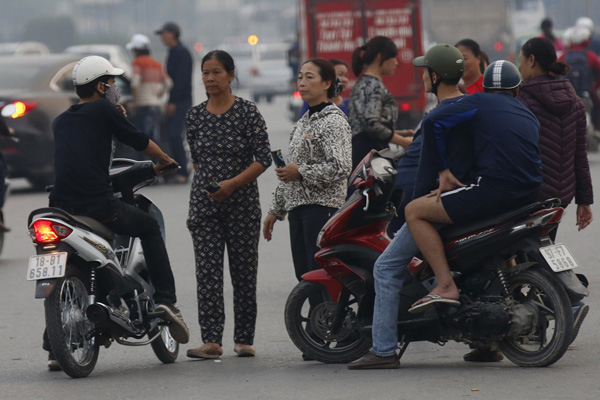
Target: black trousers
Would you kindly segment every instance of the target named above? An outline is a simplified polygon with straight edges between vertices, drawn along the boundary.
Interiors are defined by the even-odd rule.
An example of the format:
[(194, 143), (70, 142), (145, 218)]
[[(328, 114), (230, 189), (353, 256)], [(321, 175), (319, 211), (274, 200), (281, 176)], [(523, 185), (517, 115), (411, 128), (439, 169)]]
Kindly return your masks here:
[(62, 205), (58, 202), (51, 202), (51, 206), (60, 208), (74, 215), (81, 215), (93, 218), (102, 223), (117, 234), (140, 237), (142, 246), (149, 275), (155, 290), (154, 299), (157, 304), (173, 304), (177, 302), (174, 279), (165, 244), (157, 221), (149, 214), (131, 205), (124, 203), (117, 199), (112, 200), (99, 204), (73, 207)]
[(289, 225), (292, 255), (296, 278), (300, 281), (302, 280), (301, 276), (310, 271), (321, 268), (316, 262), (314, 256), (319, 249), (316, 242), (319, 233), (322, 227), (338, 209), (317, 205), (304, 205), (292, 209), (288, 214)]

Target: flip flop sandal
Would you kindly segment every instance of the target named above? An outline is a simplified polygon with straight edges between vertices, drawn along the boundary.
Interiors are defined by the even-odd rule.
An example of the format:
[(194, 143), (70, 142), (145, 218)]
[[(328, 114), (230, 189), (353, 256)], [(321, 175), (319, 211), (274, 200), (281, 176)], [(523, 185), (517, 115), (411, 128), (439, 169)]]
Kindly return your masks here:
[(458, 306), (461, 304), (460, 301), (451, 299), (444, 298), (436, 294), (428, 294), (421, 299), (426, 299), (428, 298), (432, 300), (421, 303), (412, 307), (407, 311), (410, 313), (421, 313), (426, 311), (435, 306), (435, 304), (444, 304)]

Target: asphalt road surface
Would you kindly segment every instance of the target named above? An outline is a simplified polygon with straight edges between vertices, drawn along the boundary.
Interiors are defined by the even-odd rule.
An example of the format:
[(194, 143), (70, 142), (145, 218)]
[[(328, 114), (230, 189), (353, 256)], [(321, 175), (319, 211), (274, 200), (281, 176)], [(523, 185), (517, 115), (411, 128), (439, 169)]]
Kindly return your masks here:
[[(233, 319), (231, 285), (227, 276), (225, 287), (227, 321), (224, 338), (224, 354), (219, 361), (202, 361), (186, 359), (185, 351), (202, 343), (196, 316), (194, 260), (191, 240), (185, 225), (190, 185), (159, 185), (143, 190), (163, 211), (167, 225), (167, 244), (176, 280), (180, 307), (191, 331), (191, 343), (181, 346), (178, 362), (165, 366), (157, 360), (150, 347), (127, 347), (114, 344), (108, 349), (102, 348), (96, 368), (88, 378), (73, 380), (61, 372), (49, 372), (46, 367), (46, 353), (41, 348), (41, 337), (44, 325), (43, 301), (34, 299), (34, 283), (25, 280), (27, 258), (35, 252), (26, 232), (26, 219), (30, 210), (47, 205), (46, 194), (31, 192), (24, 181), (16, 180), (13, 184), (14, 189), (5, 206), (6, 222), (13, 230), (6, 235), (6, 243), (0, 260), (0, 399), (246, 399), (360, 399), (371, 398), (394, 399), (600, 399), (600, 353), (596, 339), (599, 333), (600, 276), (598, 247), (600, 228), (600, 208), (594, 207), (598, 220), (584, 231), (578, 233), (575, 224), (575, 206), (568, 207), (557, 241), (567, 244), (582, 266), (578, 272), (585, 273), (590, 280), (591, 294), (587, 301), (592, 307), (577, 340), (561, 360), (549, 368), (537, 369), (520, 368), (506, 360), (498, 363), (473, 364), (464, 362), (461, 356), (469, 350), (464, 344), (448, 343), (444, 347), (431, 343), (411, 344), (402, 360), (402, 366), (399, 370), (350, 371), (343, 365), (327, 365), (316, 362), (305, 362), (289, 338), (284, 325), (283, 311), (286, 298), (296, 283), (291, 262), (287, 222), (277, 222), (272, 242), (261, 240), (258, 294), (258, 315), (255, 345), (258, 355), (253, 358), (237, 358), (233, 351)], [(291, 124), (286, 114), (286, 98), (277, 98), (273, 104), (260, 103), (259, 107), (268, 124), (272, 148), (286, 150)], [(259, 178), (263, 210), (265, 214), (276, 181), (271, 168)], [(589, 155), (597, 198), (600, 188), (600, 154)]]

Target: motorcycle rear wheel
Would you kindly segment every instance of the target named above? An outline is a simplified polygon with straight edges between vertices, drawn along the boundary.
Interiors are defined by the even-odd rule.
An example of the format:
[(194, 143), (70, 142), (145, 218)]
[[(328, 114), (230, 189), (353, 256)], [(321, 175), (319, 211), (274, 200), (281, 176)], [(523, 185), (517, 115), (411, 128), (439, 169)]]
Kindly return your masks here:
[(178, 357), (179, 349), (179, 343), (172, 338), (169, 331), (168, 327), (164, 326), (165, 327), (159, 327), (155, 329), (149, 333), (149, 337), (153, 337), (160, 331), (160, 336), (150, 344), (155, 354), (160, 361), (166, 364), (174, 363)]
[(547, 316), (547, 322), (539, 325), (536, 331), (524, 337), (508, 338), (499, 343), (500, 349), (508, 359), (519, 366), (528, 367), (546, 367), (558, 361), (565, 353), (571, 341), (573, 326), (573, 317), (569, 299), (565, 291), (549, 272), (538, 268), (534, 268), (523, 272), (511, 279), (510, 290), (515, 300), (519, 302), (532, 302), (548, 308), (552, 311), (553, 315)]
[(53, 291), (45, 301), (45, 313), (48, 336), (52, 350), (62, 370), (68, 375), (74, 378), (87, 377), (93, 370), (96, 364), (100, 348), (95, 343), (95, 337), (86, 337), (93, 328), (93, 324), (87, 320), (86, 310), (89, 305), (88, 291), (84, 274), (72, 265), (67, 265), (65, 276), (57, 281)]
[[(323, 285), (314, 282), (302, 281), (291, 292), (285, 305), (285, 322), (288, 333), (295, 346), (308, 356), (323, 363), (347, 363), (355, 360), (366, 354), (370, 346), (369, 342), (360, 334), (356, 321), (355, 311), (351, 308), (352, 298), (348, 301), (347, 314), (339, 333), (333, 335), (328, 329), (333, 321), (337, 304), (331, 300), (327, 291)], [(323, 299), (320, 303), (312, 307), (309, 303), (309, 297)]]

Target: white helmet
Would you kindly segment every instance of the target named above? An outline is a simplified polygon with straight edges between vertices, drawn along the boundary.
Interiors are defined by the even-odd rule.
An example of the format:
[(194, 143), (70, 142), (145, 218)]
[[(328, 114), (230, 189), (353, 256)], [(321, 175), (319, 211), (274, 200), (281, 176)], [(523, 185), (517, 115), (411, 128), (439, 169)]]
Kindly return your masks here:
[(582, 26), (576, 26), (571, 28), (565, 32), (565, 36), (566, 42), (572, 45), (578, 45), (583, 43), (589, 39), (591, 35), (591, 31), (587, 28)]
[(594, 29), (594, 24), (593, 20), (588, 17), (581, 17), (576, 20), (575, 26), (580, 26), (588, 28), (591, 31), (595, 30)]
[(126, 44), (126, 48), (129, 50), (138, 49), (136, 50), (146, 49), (148, 48), (150, 44), (150, 40), (149, 39), (146, 35), (140, 34), (134, 34), (132, 37), (130, 42)]
[(74, 67), (72, 75), (73, 82), (75, 86), (84, 85), (102, 76), (118, 76), (124, 74), (124, 70), (119, 68), (115, 68), (109, 61), (102, 57), (98, 56), (89, 56), (80, 60)]

